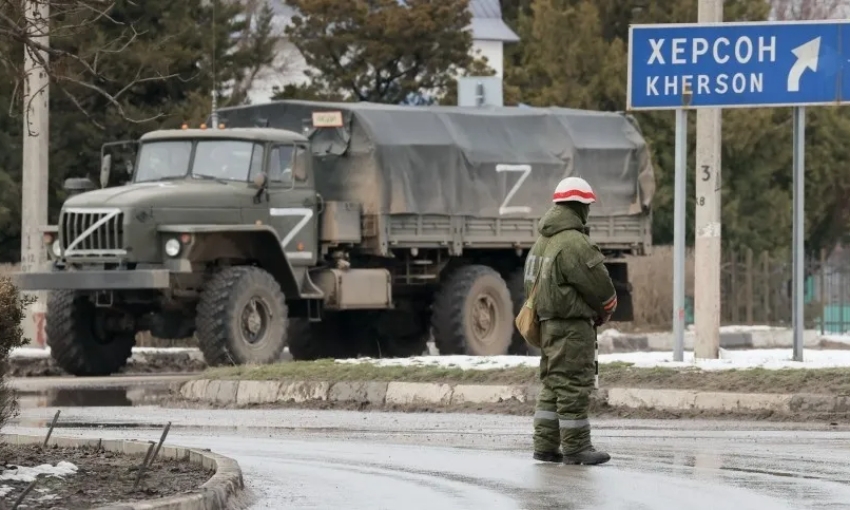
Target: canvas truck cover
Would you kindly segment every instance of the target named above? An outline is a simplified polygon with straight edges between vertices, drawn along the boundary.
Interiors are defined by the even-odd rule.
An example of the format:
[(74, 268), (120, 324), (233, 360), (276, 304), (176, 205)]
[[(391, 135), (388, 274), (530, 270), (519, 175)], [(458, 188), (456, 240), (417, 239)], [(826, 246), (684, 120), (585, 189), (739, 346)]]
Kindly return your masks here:
[[(484, 217), (515, 216), (540, 217), (550, 205), (552, 193), (560, 180), (571, 175), (585, 178), (595, 190), (598, 202), (590, 211), (593, 216), (645, 214), (649, 207), (656, 188), (648, 148), (634, 120), (624, 114), (555, 108), (419, 106), (403, 106), (369, 103), (334, 103), (287, 100), (219, 110), (219, 119), (228, 127), (270, 127), (290, 130), (310, 136), (315, 160), (316, 189), (327, 200), (344, 200), (361, 202), (365, 214), (433, 214)], [(314, 119), (325, 127), (314, 128)], [(312, 116), (317, 112), (331, 112), (327, 115)]]

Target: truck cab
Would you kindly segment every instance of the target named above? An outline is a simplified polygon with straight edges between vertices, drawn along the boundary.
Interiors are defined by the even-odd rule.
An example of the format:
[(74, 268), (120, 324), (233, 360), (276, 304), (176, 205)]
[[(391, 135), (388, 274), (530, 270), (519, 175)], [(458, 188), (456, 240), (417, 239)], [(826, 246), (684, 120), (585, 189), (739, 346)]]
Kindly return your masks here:
[[(80, 376), (113, 373), (125, 364), (138, 331), (148, 330), (162, 338), (187, 338), (197, 331), (198, 316), (195, 310), (212, 273), (236, 266), (256, 279), (259, 271), (290, 298), (321, 298), (321, 292), (311, 284), (306, 270), (317, 263), (317, 197), (313, 181), (308, 139), (297, 133), (277, 129), (184, 129), (151, 131), (140, 138), (130, 181), (118, 186), (89, 191), (72, 196), (63, 205), (55, 232), (46, 231), (51, 271), (15, 275), (21, 290), (49, 290), (47, 334), (52, 351), (62, 367)], [(275, 313), (286, 319), (285, 299), (267, 288), (266, 302), (247, 299), (242, 335), (247, 340), (235, 363), (278, 360), (285, 338), (285, 319), (272, 334), (280, 337), (268, 345), (250, 341), (260, 334), (258, 328), (269, 327)], [(103, 156), (101, 183), (110, 182), (111, 155)], [(237, 307), (219, 296), (210, 313)], [(233, 358), (233, 353), (212, 355)], [(214, 315), (207, 322), (221, 322)]]

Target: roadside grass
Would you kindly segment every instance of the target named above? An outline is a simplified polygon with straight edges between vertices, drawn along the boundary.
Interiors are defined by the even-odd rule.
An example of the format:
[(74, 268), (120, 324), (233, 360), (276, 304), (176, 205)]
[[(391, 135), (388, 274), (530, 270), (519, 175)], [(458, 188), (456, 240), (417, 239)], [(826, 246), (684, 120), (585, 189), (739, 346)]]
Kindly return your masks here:
[[(753, 369), (706, 371), (693, 368), (683, 369), (663, 368), (637, 368), (628, 363), (617, 363), (600, 364), (600, 384), (601, 388), (626, 387), (755, 393), (810, 393), (840, 395), (850, 395), (850, 369), (791, 369), (773, 370), (757, 368)], [(535, 384), (539, 382), (536, 367), (517, 367), (502, 369), (466, 369), (428, 366), (384, 367), (366, 363), (337, 363), (331, 360), (320, 360), (312, 362), (296, 361), (270, 365), (227, 367), (209, 369), (199, 374), (197, 378), (299, 381), (392, 381), (493, 384)]]
[(536, 368), (520, 367), (504, 369), (480, 370), (465, 370), (460, 368), (417, 366), (397, 367), (378, 366), (368, 363), (337, 363), (332, 360), (319, 360), (317, 361), (296, 361), (267, 365), (252, 366), (248, 365), (208, 369), (200, 374), (198, 378), (217, 379), (281, 380), (302, 381), (395, 381), (418, 382), (459, 382), (489, 384), (532, 384), (537, 380)]

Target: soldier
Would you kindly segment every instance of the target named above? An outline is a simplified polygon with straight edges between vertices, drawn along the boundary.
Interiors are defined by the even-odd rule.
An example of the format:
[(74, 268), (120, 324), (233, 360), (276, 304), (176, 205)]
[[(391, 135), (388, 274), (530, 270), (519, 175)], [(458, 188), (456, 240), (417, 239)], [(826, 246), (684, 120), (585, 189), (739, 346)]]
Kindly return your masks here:
[(604, 256), (588, 236), (587, 222), (590, 204), (597, 201), (593, 190), (583, 178), (569, 177), (559, 183), (553, 195), (554, 204), (541, 219), (538, 226), (540, 236), (530, 251), (525, 264), (525, 292), (529, 295), (539, 272), (539, 279), (536, 300), (536, 311), (540, 319), (541, 345), (540, 377), (542, 384), (534, 418), (534, 458), (543, 461), (590, 465), (606, 463), (611, 455), (596, 450), (591, 442), (588, 414), (590, 395), (595, 386), (596, 327), (609, 321), (617, 305), (616, 291), (604, 263)]

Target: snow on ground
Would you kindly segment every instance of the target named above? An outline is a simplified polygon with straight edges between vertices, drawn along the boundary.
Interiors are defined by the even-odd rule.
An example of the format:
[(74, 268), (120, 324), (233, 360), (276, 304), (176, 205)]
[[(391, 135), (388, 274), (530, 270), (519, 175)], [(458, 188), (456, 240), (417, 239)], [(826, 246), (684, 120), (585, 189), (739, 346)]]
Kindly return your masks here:
[[(719, 327), (720, 333), (766, 333), (791, 332), (791, 328), (785, 327), (779, 327), (764, 325), (728, 325)], [(606, 329), (599, 332), (599, 338), (609, 338), (638, 335), (661, 335), (672, 334), (672, 331), (654, 331), (635, 333), (623, 333), (615, 329)], [(686, 332), (695, 332), (695, 326), (692, 324), (687, 326)], [(820, 330), (806, 330), (810, 333), (820, 334)]]
[[(65, 461), (60, 461), (55, 466), (48, 464), (44, 464), (34, 467), (16, 466), (12, 468), (7, 468), (0, 476), (0, 481), (16, 481), (28, 483), (34, 481), (39, 475), (43, 475), (62, 478), (61, 477), (68, 475), (72, 475), (76, 473), (78, 469), (75, 464)], [(0, 491), (4, 488), (0, 486)]]
[(850, 335), (824, 335), (821, 339), (837, 343), (847, 344), (850, 345)]
[[(35, 347), (20, 347), (13, 349), (10, 353), (10, 358), (48, 358), (50, 355), (50, 347), (41, 348)], [(133, 354), (164, 354), (187, 353), (197, 352), (198, 348), (188, 347), (172, 347), (164, 348), (142, 347), (133, 347)]]
[(11, 350), (9, 354), (9, 358), (45, 358), (49, 357), (50, 352), (50, 348), (24, 347), (19, 347)]
[[(705, 370), (721, 370), (755, 368), (773, 369), (794, 368), (850, 368), (850, 350), (804, 350), (804, 362), (793, 362), (791, 349), (763, 349), (730, 351), (721, 349), (721, 359), (713, 360), (694, 360), (693, 352), (684, 352), (684, 362), (674, 362), (672, 352), (640, 352), (609, 354), (599, 355), (600, 364), (619, 362), (631, 363), (637, 367), (699, 368)], [(487, 357), (465, 356), (418, 356), (420, 357), (376, 359), (367, 358), (336, 360), (337, 363), (369, 363), (379, 366), (431, 366), (436, 367), (485, 370), (508, 368), (520, 366), (538, 367), (540, 358), (532, 356), (491, 356)]]

